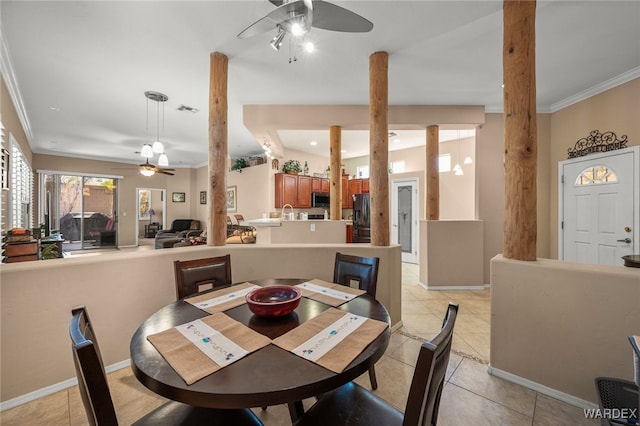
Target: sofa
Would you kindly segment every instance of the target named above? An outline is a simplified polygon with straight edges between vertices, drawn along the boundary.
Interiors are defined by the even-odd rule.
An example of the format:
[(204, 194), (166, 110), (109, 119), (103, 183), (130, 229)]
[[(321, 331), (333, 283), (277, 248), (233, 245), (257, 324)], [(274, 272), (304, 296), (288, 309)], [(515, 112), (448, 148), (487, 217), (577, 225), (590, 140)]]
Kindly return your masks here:
[(155, 248), (159, 249), (171, 247), (176, 243), (188, 238), (198, 236), (203, 232), (200, 221), (192, 219), (177, 219), (173, 220), (170, 228), (161, 230), (158, 231), (155, 236)]

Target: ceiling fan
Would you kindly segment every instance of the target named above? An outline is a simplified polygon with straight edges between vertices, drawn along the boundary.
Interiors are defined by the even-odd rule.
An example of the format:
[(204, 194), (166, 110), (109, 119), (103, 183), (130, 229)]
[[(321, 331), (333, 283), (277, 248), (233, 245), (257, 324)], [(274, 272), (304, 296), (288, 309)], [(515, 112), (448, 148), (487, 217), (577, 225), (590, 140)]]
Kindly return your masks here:
[[(156, 173), (174, 176), (174, 173), (175, 169), (171, 168), (164, 168), (158, 167), (153, 164), (149, 163), (149, 161), (147, 158), (146, 162), (138, 165), (138, 168), (141, 174), (145, 176), (151, 176)], [(130, 170), (133, 168), (114, 168), (114, 170)]]
[(284, 37), (288, 33), (297, 36), (305, 34), (313, 27), (332, 31), (349, 32), (368, 32), (372, 30), (373, 23), (361, 16), (344, 8), (322, 0), (268, 0), (278, 7), (274, 10), (239, 33), (238, 38), (248, 38), (275, 29), (277, 30), (277, 34), (271, 42), (272, 47), (278, 51)]

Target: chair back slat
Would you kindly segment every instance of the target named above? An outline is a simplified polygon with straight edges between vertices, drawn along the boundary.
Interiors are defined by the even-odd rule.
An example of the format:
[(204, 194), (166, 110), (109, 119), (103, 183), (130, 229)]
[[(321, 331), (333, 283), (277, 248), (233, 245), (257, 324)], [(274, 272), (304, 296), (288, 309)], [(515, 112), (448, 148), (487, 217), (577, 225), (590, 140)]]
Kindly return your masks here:
[(371, 296), (375, 298), (376, 294), (377, 281), (379, 264), (379, 257), (363, 257), (348, 255), (340, 253), (336, 253), (333, 282), (348, 286), (354, 281), (358, 282), (358, 288), (365, 291)]
[(431, 341), (423, 343), (420, 350), (409, 393), (405, 412), (403, 425), (420, 425), (425, 426), (435, 425), (437, 421), (438, 410), (451, 348), (454, 327), (459, 305), (449, 304), (441, 331)]
[(174, 261), (175, 278), (177, 299), (180, 299), (200, 292), (209, 288), (213, 288), (232, 284), (230, 254), (223, 256), (214, 257), (183, 261), (178, 260)]
[(85, 308), (85, 306), (72, 309), (72, 318), (69, 330), (72, 344), (73, 358), (81, 396), (89, 422), (93, 426), (109, 426), (118, 424), (114, 406), (109, 389), (102, 359), (92, 326)]

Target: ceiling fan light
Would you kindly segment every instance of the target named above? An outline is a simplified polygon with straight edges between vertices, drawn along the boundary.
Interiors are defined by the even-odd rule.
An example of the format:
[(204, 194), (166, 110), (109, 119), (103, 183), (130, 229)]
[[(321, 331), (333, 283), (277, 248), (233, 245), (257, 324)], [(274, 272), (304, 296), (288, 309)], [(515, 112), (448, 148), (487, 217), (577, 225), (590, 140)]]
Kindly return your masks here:
[(152, 151), (155, 153), (164, 153), (164, 148), (163, 143), (158, 140), (154, 142), (152, 146)]
[(302, 25), (298, 22), (293, 22), (291, 26), (291, 31), (294, 36), (300, 36), (306, 33), (306, 31), (303, 25)]
[(147, 158), (151, 158), (153, 155), (153, 149), (151, 145), (149, 144), (144, 144), (141, 151), (141, 156)]
[(154, 175), (155, 173), (156, 172), (152, 169), (142, 168), (141, 170), (140, 168), (140, 173), (144, 176), (149, 177)]
[(271, 47), (278, 52), (282, 44), (282, 42), (286, 34), (286, 32), (282, 27), (278, 26), (278, 33), (270, 42)]
[(158, 165), (161, 166), (169, 166), (168, 157), (164, 152), (159, 156), (158, 161)]
[(473, 162), (472, 158), (469, 156), (465, 157), (465, 158), (463, 162), (465, 164), (472, 164)]
[(465, 175), (464, 174), (462, 167), (458, 164), (457, 163), (454, 167), (454, 175), (459, 176)]

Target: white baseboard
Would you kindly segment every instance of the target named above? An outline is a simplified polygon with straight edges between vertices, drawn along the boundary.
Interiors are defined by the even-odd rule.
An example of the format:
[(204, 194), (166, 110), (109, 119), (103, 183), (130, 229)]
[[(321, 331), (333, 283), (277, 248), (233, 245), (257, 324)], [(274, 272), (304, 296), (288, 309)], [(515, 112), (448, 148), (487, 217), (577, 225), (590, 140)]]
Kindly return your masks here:
[(493, 367), (489, 365), (488, 368), (488, 373), (495, 376), (524, 387), (559, 400), (574, 406), (584, 409), (594, 409), (598, 408), (598, 405), (566, 393), (548, 387), (505, 371)]
[(484, 284), (476, 286), (428, 286), (419, 281), (418, 285), (426, 290), (433, 291), (459, 291), (478, 290), (482, 290), (490, 288), (490, 284)]
[(402, 319), (392, 327), (391, 328), (391, 333), (392, 333), (400, 329), (403, 325)]
[[(48, 386), (0, 403), (0, 412), (7, 410), (57, 392), (73, 387), (77, 385), (77, 379), (76, 377)], [(130, 360), (128, 359), (105, 367), (106, 374), (128, 367), (130, 364)]]

